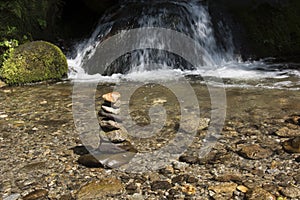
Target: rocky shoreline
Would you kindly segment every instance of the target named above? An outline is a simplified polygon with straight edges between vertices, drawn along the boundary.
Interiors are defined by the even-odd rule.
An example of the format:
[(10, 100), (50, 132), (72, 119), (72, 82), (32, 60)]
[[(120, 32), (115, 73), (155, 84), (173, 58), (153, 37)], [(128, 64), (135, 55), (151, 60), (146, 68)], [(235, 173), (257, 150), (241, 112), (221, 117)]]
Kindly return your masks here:
[[(94, 161), (80, 139), (73, 122), (72, 107), (72, 86), (68, 83), (61, 84), (28, 86), (0, 89), (0, 200), (64, 199), (130, 199), (134, 200), (151, 199), (269, 199), (283, 200), (287, 199), (296, 200), (300, 198), (300, 123), (299, 106), (300, 93), (296, 91), (264, 90), (254, 89), (227, 89), (228, 106), (226, 120), (221, 137), (208, 155), (203, 158), (199, 158), (197, 153), (208, 130), (205, 126), (198, 130), (195, 139), (188, 149), (177, 160), (173, 160), (164, 167), (158, 170), (138, 173), (125, 172), (118, 169), (104, 166)], [(114, 134), (109, 140), (119, 144), (130, 141), (124, 147), (131, 149), (130, 145), (134, 146), (135, 152), (148, 151), (158, 149), (167, 144), (168, 139), (164, 133), (168, 133), (168, 137), (173, 138), (172, 131), (176, 129), (175, 111), (163, 131), (150, 140), (138, 140)], [(96, 110), (103, 116), (103, 111), (109, 111), (104, 114), (118, 114), (117, 110), (111, 110), (112, 107), (103, 107), (102, 95), (111, 92), (111, 87), (107, 85), (101, 85), (96, 95)], [(146, 110), (146, 106), (138, 102), (138, 97), (132, 107), (132, 117), (137, 119), (141, 124), (147, 124), (147, 116), (140, 115), (135, 110)], [(168, 108), (176, 106), (173, 102), (155, 96), (154, 102)], [(206, 119), (209, 115), (206, 98), (203, 97), (200, 102), (203, 112), (202, 119)], [(197, 94), (205, 95), (205, 87), (198, 89)]]

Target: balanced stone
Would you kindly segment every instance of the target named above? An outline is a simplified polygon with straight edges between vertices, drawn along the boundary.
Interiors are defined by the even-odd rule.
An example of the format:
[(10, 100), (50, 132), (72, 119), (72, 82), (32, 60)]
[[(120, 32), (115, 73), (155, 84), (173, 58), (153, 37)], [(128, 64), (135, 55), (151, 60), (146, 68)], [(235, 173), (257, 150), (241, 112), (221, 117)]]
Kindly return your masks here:
[(101, 97), (106, 101), (112, 103), (116, 103), (119, 99), (121, 96), (119, 92), (112, 92), (110, 93), (105, 94)]
[(120, 143), (126, 141), (128, 139), (128, 135), (127, 130), (123, 128), (124, 129), (120, 129), (112, 131), (106, 133), (107, 138), (113, 143)]
[(110, 120), (101, 120), (100, 123), (101, 128), (109, 130), (117, 130), (123, 128), (120, 124), (114, 121)]
[(118, 109), (106, 106), (102, 105), (102, 110), (109, 113), (117, 115), (120, 114), (120, 109)]
[(102, 110), (99, 111), (99, 116), (105, 118), (110, 119), (108, 120), (112, 120), (118, 122), (122, 122), (122, 118), (119, 116), (114, 114), (108, 113)]

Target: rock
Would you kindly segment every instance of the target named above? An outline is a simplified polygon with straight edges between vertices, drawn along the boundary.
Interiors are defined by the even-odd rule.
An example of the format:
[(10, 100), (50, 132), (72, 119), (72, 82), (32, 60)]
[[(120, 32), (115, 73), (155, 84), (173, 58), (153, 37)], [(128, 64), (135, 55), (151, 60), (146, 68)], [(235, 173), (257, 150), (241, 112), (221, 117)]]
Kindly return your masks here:
[(236, 183), (228, 182), (226, 183), (222, 183), (218, 185), (213, 186), (209, 186), (208, 189), (209, 190), (211, 190), (215, 192), (216, 193), (230, 193), (230, 194), (234, 192), (236, 189), (238, 185)]
[(276, 197), (270, 193), (265, 190), (261, 188), (257, 187), (258, 188), (255, 188), (251, 190), (249, 190), (246, 194), (246, 199), (249, 200), (276, 200)]
[(77, 199), (83, 200), (98, 199), (105, 199), (106, 196), (111, 196), (115, 195), (120, 194), (124, 191), (124, 187), (122, 183), (116, 178), (106, 178), (101, 180), (95, 181), (93, 181), (81, 187), (77, 194)]
[(194, 164), (198, 163), (199, 159), (197, 156), (189, 155), (183, 155), (179, 157), (179, 161), (182, 162), (184, 162), (190, 164)]
[(100, 123), (101, 128), (105, 129), (105, 131), (107, 130), (109, 131), (121, 129), (123, 129), (125, 128), (118, 123), (114, 121), (110, 120), (101, 120)]
[(196, 116), (192, 116), (192, 115), (188, 117), (184, 119), (183, 119), (180, 125), (180, 128), (184, 130), (184, 131), (189, 133), (192, 134), (205, 129), (208, 128), (210, 120), (209, 118), (200, 118)]
[(282, 145), (285, 150), (286, 151), (290, 153), (300, 153), (300, 137), (296, 137), (296, 138), (291, 139), (284, 142), (283, 145)]
[(288, 186), (290, 187), (280, 188), (279, 191), (285, 196), (291, 198), (300, 198), (300, 188), (298, 187), (292, 186)]
[(48, 80), (60, 79), (67, 74), (68, 70), (68, 66), (67, 61), (65, 56), (60, 49), (56, 46), (50, 43), (42, 41), (37, 41), (33, 42), (29, 42), (19, 46), (12, 52), (10, 56), (3, 64), (3, 66), (0, 71), (0, 76), (6, 83), (10, 85), (17, 84), (29, 83)]
[(155, 181), (151, 183), (151, 189), (152, 191), (161, 190), (167, 190), (171, 188), (172, 186), (170, 182), (168, 181)]
[(128, 133), (126, 129), (120, 129), (112, 131), (106, 133), (106, 137), (109, 138), (107, 139), (113, 143), (120, 143), (126, 141), (128, 138)]
[(120, 99), (121, 95), (119, 92), (113, 92), (105, 94), (101, 97), (104, 99), (104, 100), (110, 103), (118, 103), (116, 102)]
[(300, 115), (292, 115), (292, 116), (286, 119), (285, 122), (287, 123), (296, 124), (294, 125), (299, 125), (300, 127)]
[(182, 192), (189, 195), (195, 195), (196, 192), (196, 188), (193, 186), (189, 184), (184, 184), (182, 187)]
[(129, 194), (133, 194), (137, 191), (138, 187), (135, 183), (130, 183), (126, 186), (126, 190)]
[(264, 148), (259, 145), (255, 144), (250, 144), (252, 145), (242, 145), (242, 147), (240, 151), (238, 153), (245, 158), (250, 159), (256, 160), (263, 159), (270, 157), (273, 153), (270, 149), (268, 149)]
[(223, 182), (231, 182), (229, 181), (237, 182), (241, 182), (243, 180), (241, 176), (236, 174), (227, 174), (223, 175), (220, 175), (214, 178), (215, 180)]
[(250, 190), (246, 187), (242, 185), (239, 185), (237, 188), (237, 190), (241, 191), (243, 193), (247, 193), (248, 190)]
[(7, 86), (6, 85), (6, 83), (0, 80), (0, 88)]
[(78, 163), (89, 168), (99, 168), (104, 166), (92, 155), (90, 154), (83, 154), (85, 155), (81, 155), (78, 160)]
[(20, 194), (16, 193), (14, 194), (12, 194), (2, 199), (5, 200), (18, 200), (20, 196)]
[(37, 190), (36, 190), (23, 197), (23, 200), (36, 200), (47, 197), (48, 193), (48, 191), (44, 189), (39, 189)]
[(300, 136), (300, 130), (296, 130), (287, 128), (288, 127), (285, 127), (281, 128), (277, 131), (274, 133), (278, 136), (283, 137), (291, 137)]
[(119, 115), (120, 113), (120, 109), (110, 107), (102, 105), (102, 107), (101, 107), (103, 111), (116, 115)]
[(117, 122), (121, 122), (123, 121), (121, 117), (117, 115), (112, 114), (104, 112), (105, 111), (101, 110), (99, 112), (99, 116), (105, 118), (109, 120), (112, 120)]
[(189, 177), (190, 176), (186, 174), (182, 174), (177, 176), (176, 176), (172, 178), (172, 183), (175, 184), (176, 184), (176, 183), (181, 185), (182, 184), (185, 182), (186, 182), (186, 181)]
[(300, 156), (299, 156), (294, 160), (299, 163), (300, 163)]

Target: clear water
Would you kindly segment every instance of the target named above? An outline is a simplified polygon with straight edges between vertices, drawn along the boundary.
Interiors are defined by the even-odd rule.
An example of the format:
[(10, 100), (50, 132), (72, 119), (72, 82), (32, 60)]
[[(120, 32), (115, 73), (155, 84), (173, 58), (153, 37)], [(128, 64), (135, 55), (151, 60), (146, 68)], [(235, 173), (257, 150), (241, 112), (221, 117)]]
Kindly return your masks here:
[[(289, 67), (290, 63), (271, 64), (267, 60), (242, 62), (240, 56), (234, 54), (234, 48), (230, 32), (225, 25), (218, 24), (220, 30), (223, 30), (222, 46), (218, 44), (221, 43), (215, 38), (212, 23), (206, 5), (202, 5), (199, 1), (141, 1), (134, 1), (125, 1), (117, 8), (110, 12), (100, 19), (99, 24), (94, 32), (89, 39), (81, 42), (76, 46), (76, 55), (68, 59), (70, 69), (69, 78), (78, 81), (86, 81), (117, 82), (121, 80), (138, 81), (179, 79), (183, 76), (193, 79), (195, 81), (202, 81), (201, 77), (217, 77), (222, 79), (226, 87), (255, 87), (272, 88), (296, 90), (300, 90), (300, 74), (299, 67)], [(100, 74), (92, 74), (85, 66), (86, 62), (94, 56), (98, 46), (108, 38), (115, 34), (125, 32), (133, 28), (138, 28), (140, 27), (157, 27), (171, 29), (183, 33), (198, 43), (206, 52), (203, 56), (203, 61), (192, 69), (183, 67), (178, 67), (178, 60), (170, 59), (169, 54), (164, 51), (159, 51), (156, 56), (160, 57), (160, 60), (153, 58), (153, 52), (148, 50), (140, 50), (133, 53), (128, 62), (122, 60), (115, 63), (118, 67), (125, 67), (129, 68), (122, 73), (107, 73), (110, 75)], [(156, 44), (162, 49), (171, 42), (176, 42), (171, 40), (167, 41), (162, 41), (159, 36), (153, 37), (144, 36), (146, 37), (135, 42)], [(159, 63), (159, 67), (151, 67), (153, 63)], [(138, 11), (130, 11), (134, 7)], [(127, 18), (121, 14), (127, 13)]]

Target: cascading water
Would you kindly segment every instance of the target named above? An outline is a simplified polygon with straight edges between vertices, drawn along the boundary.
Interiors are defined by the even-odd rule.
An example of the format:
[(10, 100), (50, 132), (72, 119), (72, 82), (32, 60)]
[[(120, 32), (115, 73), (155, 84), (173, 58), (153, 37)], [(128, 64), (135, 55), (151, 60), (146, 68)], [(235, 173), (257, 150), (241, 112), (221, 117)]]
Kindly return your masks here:
[[(268, 65), (263, 62), (241, 62), (238, 56), (234, 55), (234, 48), (230, 32), (223, 24), (218, 24), (219, 28), (219, 35), (223, 37), (216, 39), (207, 7), (202, 1), (157, 0), (153, 1), (127, 0), (109, 11), (105, 16), (100, 19), (98, 26), (90, 38), (77, 46), (77, 53), (75, 57), (68, 60), (71, 71), (69, 75), (70, 79), (82, 79), (87, 80), (95, 78), (107, 81), (113, 81), (116, 77), (140, 79), (150, 76), (159, 76), (163, 79), (172, 76), (174, 72), (179, 73), (206, 76), (214, 76), (217, 74), (225, 79), (246, 80), (256, 80), (275, 78), (281, 81), (275, 81), (277, 84), (272, 83), (272, 87), (276, 84), (283, 85), (297, 89), (299, 88), (299, 71), (295, 70), (283, 70), (275, 65)], [(175, 54), (161, 50), (167, 43), (176, 41), (161, 41), (159, 35), (145, 38), (135, 41), (139, 43), (153, 43), (162, 48), (156, 49), (138, 49), (128, 53), (117, 59), (110, 66), (96, 66), (104, 69), (96, 71), (86, 64), (95, 54), (98, 45), (113, 35), (142, 27), (154, 27), (170, 29), (184, 34), (191, 38), (207, 52), (202, 55), (202, 61), (195, 66)], [(291, 77), (295, 78), (291, 81), (286, 79)], [(243, 82), (243, 85), (248, 85), (249, 82)], [(151, 65), (156, 62), (160, 65)], [(238, 85), (242, 84), (238, 81)]]

